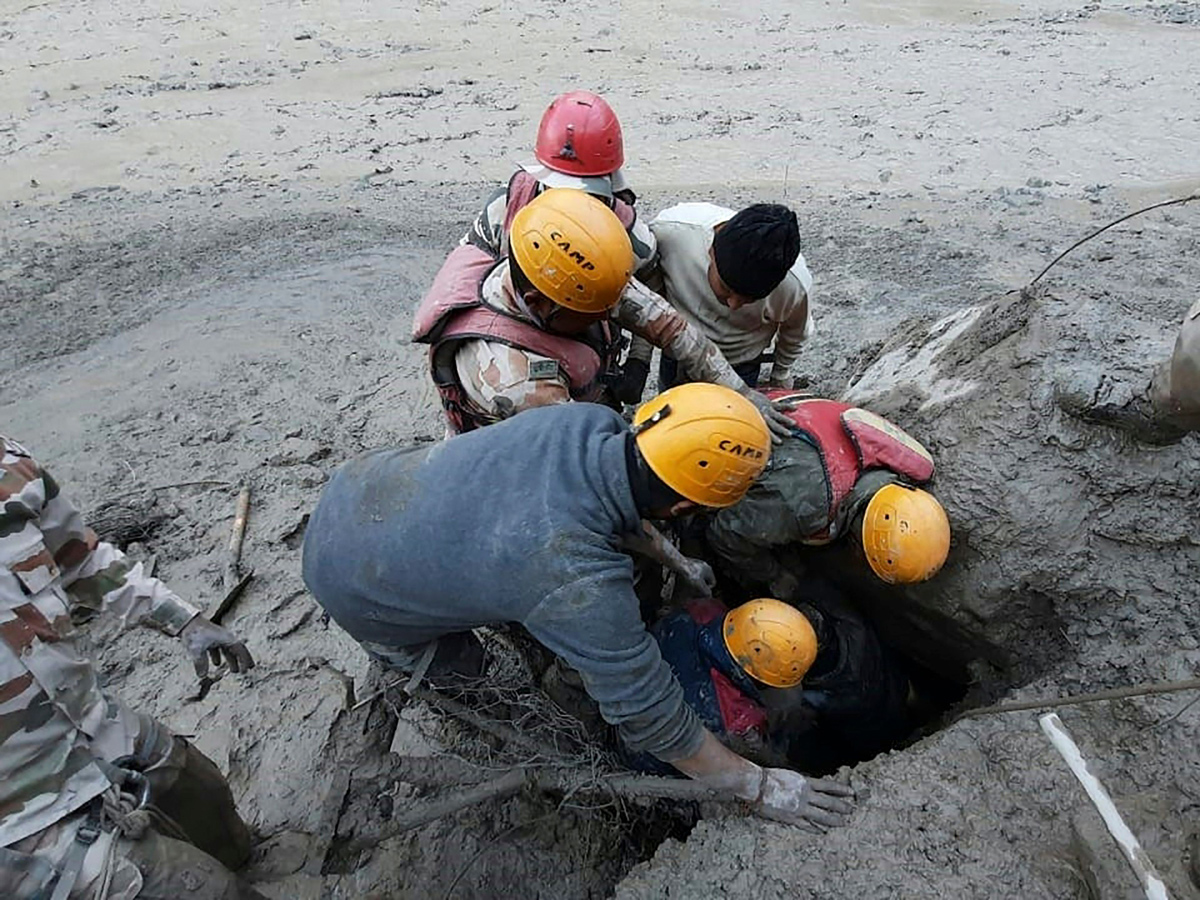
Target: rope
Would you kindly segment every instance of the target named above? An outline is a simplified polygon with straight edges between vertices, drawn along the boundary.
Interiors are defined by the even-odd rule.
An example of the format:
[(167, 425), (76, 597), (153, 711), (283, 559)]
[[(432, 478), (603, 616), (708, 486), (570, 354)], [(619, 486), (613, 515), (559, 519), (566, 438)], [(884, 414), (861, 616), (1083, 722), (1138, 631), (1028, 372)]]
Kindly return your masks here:
[(1189, 196), (1162, 201), (1132, 212), (1112, 221), (1077, 241), (1057, 256), (1027, 285), (1026, 289), (1031, 288), (1061, 260), (1077, 248), (1113, 227), (1134, 217), (1155, 209), (1176, 205), (1182, 205), (1193, 201), (1200, 200), (1200, 191)]
[(141, 840), (145, 835), (146, 831), (154, 825), (153, 812), (148, 808), (139, 808), (137, 798), (114, 787), (103, 795), (103, 816), (121, 836), (134, 841)]

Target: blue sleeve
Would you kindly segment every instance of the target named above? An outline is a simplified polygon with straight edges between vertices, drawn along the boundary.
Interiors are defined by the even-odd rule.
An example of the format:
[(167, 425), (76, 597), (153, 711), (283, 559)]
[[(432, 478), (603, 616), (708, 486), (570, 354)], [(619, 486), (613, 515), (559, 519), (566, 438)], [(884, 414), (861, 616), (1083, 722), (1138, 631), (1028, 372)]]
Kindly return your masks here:
[(579, 673), (590, 695), (599, 705), (604, 720), (618, 728), (624, 743), (633, 751), (645, 751), (668, 763), (697, 753), (703, 739), (703, 726), (684, 701), (683, 691), (640, 618), (638, 602), (633, 589), (631, 564), (626, 556), (624, 563), (594, 564), (588, 574), (558, 588), (533, 609), (524, 624), (534, 636)]

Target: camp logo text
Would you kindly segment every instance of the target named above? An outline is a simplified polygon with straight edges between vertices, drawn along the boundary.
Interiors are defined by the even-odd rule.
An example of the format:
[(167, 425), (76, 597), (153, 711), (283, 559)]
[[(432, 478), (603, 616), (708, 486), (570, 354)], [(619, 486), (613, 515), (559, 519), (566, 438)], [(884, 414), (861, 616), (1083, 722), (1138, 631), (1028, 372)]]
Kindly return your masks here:
[(718, 444), (718, 448), (724, 452), (744, 458), (751, 459), (759, 459), (763, 458), (764, 454), (762, 450), (753, 446), (745, 445), (729, 439), (721, 439)]
[(570, 241), (566, 239), (562, 233), (557, 231), (551, 231), (549, 236), (556, 246), (566, 253), (569, 259), (579, 264), (579, 267), (585, 271), (594, 271), (595, 267), (593, 263), (588, 260), (585, 255), (577, 250), (572, 250)]

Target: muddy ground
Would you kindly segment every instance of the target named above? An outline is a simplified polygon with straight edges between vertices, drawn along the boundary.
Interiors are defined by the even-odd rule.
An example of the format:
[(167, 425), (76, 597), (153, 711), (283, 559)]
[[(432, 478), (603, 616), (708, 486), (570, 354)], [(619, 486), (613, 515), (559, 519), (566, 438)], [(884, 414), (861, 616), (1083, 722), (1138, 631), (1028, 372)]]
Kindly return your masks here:
[[(110, 687), (197, 741), (229, 774), (242, 809), (265, 843), (255, 873), (265, 893), (288, 897), (441, 897), (529, 896), (1126, 897), (1132, 885), (1086, 811), (1083, 796), (1026, 713), (963, 722), (855, 771), (865, 798), (852, 826), (822, 839), (755, 820), (714, 819), (667, 840), (646, 863), (661, 833), (634, 842), (615, 813), (560, 813), (525, 797), (449, 819), (351, 858), (324, 853), (334, 823), (413, 801), (385, 752), (393, 725), (383, 709), (348, 710), (375, 682), (364, 655), (322, 619), (299, 579), (298, 544), (305, 514), (331, 469), (364, 448), (441, 436), (435, 398), (407, 336), (412, 306), (483, 195), (526, 155), (539, 111), (554, 92), (582, 84), (607, 92), (625, 123), (629, 173), (647, 215), (681, 198), (711, 198), (729, 204), (784, 198), (801, 211), (818, 327), (804, 365), (819, 392), (854, 395), (897, 417), (934, 447), (956, 536), (953, 559), (937, 589), (910, 594), (906, 607), (936, 611), (975, 657), (973, 701), (1062, 694), (1195, 675), (1200, 667), (1200, 439), (1157, 451), (1062, 415), (1056, 398), (1066, 391), (1116, 398), (1143, 385), (1200, 282), (1196, 205), (1149, 214), (1087, 245), (1054, 270), (1032, 300), (1010, 295), (1076, 236), (1135, 207), (1200, 188), (1200, 3), (746, 3), (732, 9), (668, 2), (598, 6), (448, 1), (398, 8), (323, 0), (309, 3), (7, 3), (0, 7), (0, 190), (3, 254), (0, 258), (0, 428), (33, 448), (85, 509), (132, 502), (153, 525), (136, 546), (185, 597), (215, 603), (238, 481), (255, 489), (245, 558), (257, 577), (229, 619), (261, 662), (251, 675), (224, 680), (200, 703), (180, 649), (156, 633), (93, 631)], [(1064, 717), (1180, 897), (1185, 836), (1200, 827), (1200, 708), (1186, 694), (1066, 710)], [(927, 653), (957, 663), (936, 638)]]

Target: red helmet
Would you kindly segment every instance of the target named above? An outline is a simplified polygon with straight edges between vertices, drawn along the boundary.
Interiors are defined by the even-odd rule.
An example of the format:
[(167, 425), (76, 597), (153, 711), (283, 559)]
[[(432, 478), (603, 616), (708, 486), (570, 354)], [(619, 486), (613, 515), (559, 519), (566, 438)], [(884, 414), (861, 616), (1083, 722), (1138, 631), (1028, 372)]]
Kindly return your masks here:
[(539, 126), (535, 150), (536, 159), (546, 167), (559, 172), (583, 177), (608, 175), (621, 167), (624, 161), (622, 134), (620, 124), (613, 110), (603, 98), (589, 91), (572, 91), (557, 97), (546, 110)]

